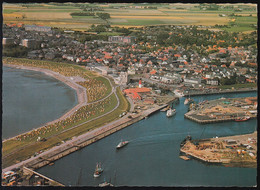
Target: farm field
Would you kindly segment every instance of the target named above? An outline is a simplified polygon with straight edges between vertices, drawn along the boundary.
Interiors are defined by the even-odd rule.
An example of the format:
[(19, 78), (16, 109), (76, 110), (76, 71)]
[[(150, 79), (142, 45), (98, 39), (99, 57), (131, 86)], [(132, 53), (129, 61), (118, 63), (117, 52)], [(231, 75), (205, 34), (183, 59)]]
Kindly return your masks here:
[[(126, 27), (153, 25), (163, 25), (167, 24), (182, 25), (196, 25), (215, 26), (216, 24), (221, 25), (228, 25), (232, 19), (228, 16), (220, 17), (219, 14), (224, 14), (228, 15), (233, 13), (243, 17), (237, 17), (236, 22), (236, 27), (221, 28), (228, 31), (250, 31), (255, 30), (250, 25), (257, 23), (257, 12), (255, 11), (244, 10), (240, 12), (234, 12), (234, 10), (228, 9), (222, 9), (218, 11), (214, 10), (201, 10), (197, 8), (198, 4), (147, 4), (150, 6), (157, 6), (157, 9), (151, 9), (133, 8), (132, 4), (120, 3), (122, 4), (87, 4), (88, 8), (95, 7), (103, 8), (103, 11), (95, 11), (98, 12), (102, 12), (109, 13), (111, 18), (107, 20), (109, 24), (113, 26)], [(69, 14), (76, 12), (84, 12), (80, 6), (75, 4), (65, 4), (57, 5), (53, 3), (47, 4), (30, 4), (26, 5), (18, 4), (3, 4), (3, 23), (13, 23), (36, 24), (56, 27), (73, 29), (77, 30), (88, 29), (93, 24), (106, 24), (107, 22), (95, 16), (72, 16)], [(141, 4), (133, 4), (136, 6), (144, 6)], [(250, 14), (252, 18), (248, 18)]]

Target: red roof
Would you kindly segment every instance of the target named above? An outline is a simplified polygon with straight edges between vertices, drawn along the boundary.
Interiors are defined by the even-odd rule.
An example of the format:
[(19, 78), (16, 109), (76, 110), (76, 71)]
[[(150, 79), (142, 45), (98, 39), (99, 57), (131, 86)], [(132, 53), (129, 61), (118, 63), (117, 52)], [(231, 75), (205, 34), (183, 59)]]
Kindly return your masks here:
[(137, 93), (144, 93), (152, 91), (148, 88), (142, 87), (144, 88), (137, 88), (125, 89), (124, 92), (133, 99), (137, 99), (141, 100), (141, 98), (139, 94)]
[(226, 50), (225, 49), (221, 49), (220, 48), (219, 53), (226, 53)]
[(248, 63), (248, 65), (255, 66), (257, 66), (257, 63)]
[(151, 75), (152, 73), (152, 75), (156, 73), (156, 70), (152, 70), (150, 73)]

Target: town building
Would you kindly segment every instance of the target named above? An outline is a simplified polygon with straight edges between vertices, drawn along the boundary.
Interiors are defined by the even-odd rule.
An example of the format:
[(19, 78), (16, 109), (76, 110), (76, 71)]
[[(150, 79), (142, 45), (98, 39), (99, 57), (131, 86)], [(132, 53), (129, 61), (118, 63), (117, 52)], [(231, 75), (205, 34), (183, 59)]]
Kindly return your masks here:
[(209, 78), (206, 82), (207, 85), (216, 85), (217, 87), (218, 83), (218, 80), (210, 79)]
[(129, 36), (109, 36), (108, 40), (109, 42), (122, 43), (131, 43), (135, 42), (136, 38), (137, 37)]
[(14, 39), (12, 38), (3, 38), (2, 40), (2, 44), (5, 45), (15, 44), (14, 43)]
[(24, 46), (28, 48), (35, 48), (36, 46), (36, 41), (33, 39), (23, 39), (22, 42), (22, 46)]
[(141, 88), (137, 88), (125, 89), (124, 92), (129, 97), (133, 100), (142, 100), (142, 95), (145, 94), (149, 93), (152, 91), (148, 88), (143, 87)]
[(30, 25), (25, 25), (24, 27), (26, 31), (31, 31), (46, 32), (50, 32), (51, 31), (51, 27), (45, 26)]

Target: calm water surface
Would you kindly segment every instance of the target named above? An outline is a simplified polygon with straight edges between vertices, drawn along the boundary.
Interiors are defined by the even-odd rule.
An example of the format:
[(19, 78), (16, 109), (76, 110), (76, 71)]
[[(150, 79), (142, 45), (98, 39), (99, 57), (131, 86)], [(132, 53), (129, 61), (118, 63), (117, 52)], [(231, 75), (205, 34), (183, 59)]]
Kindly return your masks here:
[[(231, 122), (201, 125), (184, 118), (184, 115), (187, 111), (187, 107), (183, 103), (185, 98), (182, 98), (179, 105), (175, 105), (178, 114), (168, 119), (165, 112), (157, 112), (145, 120), (140, 121), (91, 145), (86, 147), (59, 160), (53, 165), (44, 167), (37, 171), (60, 182), (68, 186), (96, 186), (106, 180), (117, 186), (252, 186), (256, 185), (257, 170), (253, 168), (232, 168), (214, 165), (209, 165), (193, 159), (186, 161), (179, 158), (179, 153), (180, 143), (188, 134), (195, 138), (208, 138), (218, 136), (225, 136), (252, 133), (255, 129), (258, 121), (254, 119), (244, 122)], [(210, 100), (223, 97), (230, 98), (239, 97), (256, 96), (255, 92), (246, 93), (215, 95), (191, 97), (197, 101)], [(100, 177), (96, 179), (92, 176), (97, 162), (101, 162), (105, 170)], [(115, 148), (121, 139), (131, 141), (127, 146), (119, 150)]]
[(2, 138), (5, 139), (11, 137), (38, 127), (47, 122), (51, 121), (60, 117), (77, 104), (77, 99), (76, 92), (68, 86), (56, 79), (39, 72), (18, 69), (7, 67), (3, 67), (2, 91), (2, 103), (3, 107), (2, 120)]

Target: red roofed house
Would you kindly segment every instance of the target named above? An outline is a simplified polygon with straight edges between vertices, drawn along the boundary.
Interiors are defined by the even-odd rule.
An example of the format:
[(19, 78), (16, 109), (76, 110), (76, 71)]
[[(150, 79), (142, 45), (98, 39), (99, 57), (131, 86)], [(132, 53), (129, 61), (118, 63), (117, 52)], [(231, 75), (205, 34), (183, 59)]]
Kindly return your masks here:
[(225, 49), (221, 49), (220, 48), (219, 53), (226, 53), (226, 50)]
[(248, 65), (253, 66), (257, 66), (257, 63), (248, 63)]
[(156, 74), (157, 71), (155, 70), (153, 70), (149, 73), (152, 75)]
[(137, 88), (125, 89), (124, 92), (125, 93), (132, 99), (135, 100), (140, 100), (142, 99), (140, 95), (140, 94), (145, 93), (150, 93), (151, 90), (148, 88), (143, 87), (141, 88)]

